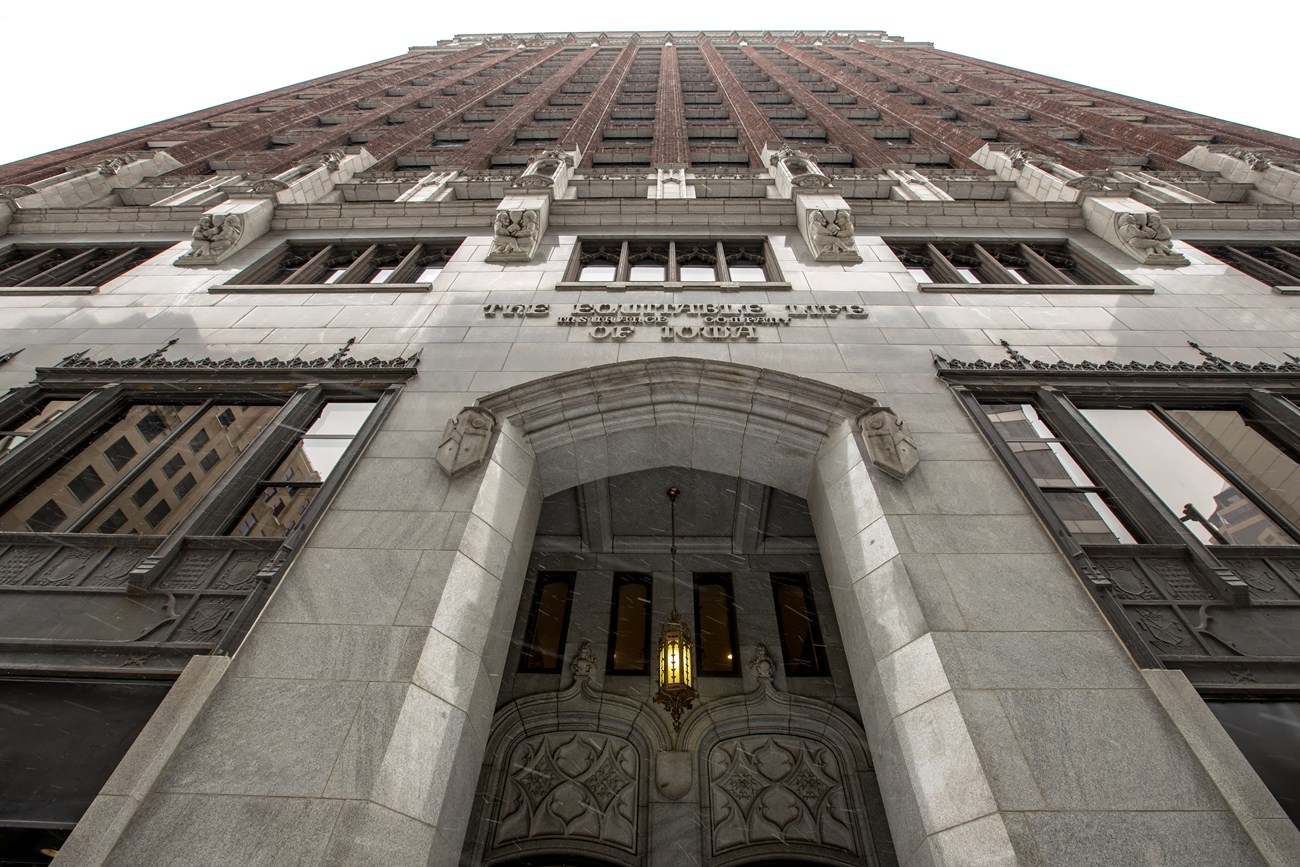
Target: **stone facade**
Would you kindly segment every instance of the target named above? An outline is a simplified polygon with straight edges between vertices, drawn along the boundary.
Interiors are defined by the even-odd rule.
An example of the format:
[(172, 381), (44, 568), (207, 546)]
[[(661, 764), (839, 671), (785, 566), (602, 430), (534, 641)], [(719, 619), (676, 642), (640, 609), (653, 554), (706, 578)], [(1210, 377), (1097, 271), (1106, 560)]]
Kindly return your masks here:
[[(56, 865), (533, 863), (512, 858), (574, 857), (625, 865), (826, 864), (1300, 864), (1297, 828), (1202, 699), (1263, 698), (1294, 709), (1300, 686), (1300, 557), (1282, 548), (1208, 543), (1124, 470), (1103, 494), (1137, 537), (1129, 547), (1090, 543), (1050, 511), (1058, 490), (1024, 470), (981, 406), (1047, 404), (1063, 393), (1083, 407), (1146, 406), (1168, 392), (1193, 396), (1167, 406), (1257, 410), (1280, 457), (1267, 474), (1225, 469), (1287, 545), (1298, 542), (1284, 482), (1264, 483), (1300, 458), (1298, 141), (952, 54), (876, 31), (465, 35), (396, 58), (0, 168), (0, 479), (16, 529), (0, 535), (0, 690), (69, 678), (173, 684), (64, 843)], [(113, 401), (273, 406), (279, 414), (168, 534), (117, 537), (21, 510), (27, 490), (111, 418)], [(730, 573), (735, 583), (736, 672), (702, 679), (679, 732), (652, 699), (655, 675), (607, 671), (610, 576), (626, 571), (650, 576), (654, 635), (670, 606), (694, 617), (689, 574)], [(249, 541), (230, 541), (249, 498), (268, 504), (250, 524), (268, 528), (283, 455), (329, 403), (367, 400), (376, 407), (293, 525)], [(768, 575), (806, 574), (828, 660), (818, 678), (792, 675)], [(578, 585), (553, 671), (523, 674), (520, 659), (540, 573), (571, 570)], [(679, 478), (710, 492), (680, 517), (681, 556), (670, 555), (661, 489)], [(1089, 473), (1124, 461), (1059, 435)], [(39, 823), (3, 803), (22, 794), (0, 796), (0, 824), (25, 832)], [(114, 619), (143, 606), (158, 616), (131, 631)], [(1071, 477), (1072, 494), (1096, 494), (1102, 483)], [(51, 399), (70, 405), (43, 426)]]

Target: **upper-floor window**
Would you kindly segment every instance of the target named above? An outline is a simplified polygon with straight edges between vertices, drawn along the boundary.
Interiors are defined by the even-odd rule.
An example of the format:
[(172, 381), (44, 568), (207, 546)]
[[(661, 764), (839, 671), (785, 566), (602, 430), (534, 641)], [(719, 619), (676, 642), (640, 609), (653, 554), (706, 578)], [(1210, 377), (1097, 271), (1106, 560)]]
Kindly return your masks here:
[(652, 584), (650, 575), (635, 573), (616, 573), (614, 577), (610, 619), (607, 671), (613, 674), (643, 674), (649, 671), (652, 610)]
[(739, 673), (738, 650), (736, 638), (736, 620), (731, 576), (727, 573), (696, 573), (694, 577), (697, 660), (694, 670), (701, 675), (719, 674), (730, 675)]
[(1205, 242), (1197, 242), (1194, 246), (1284, 293), (1300, 293), (1300, 243), (1286, 243), (1280, 242), (1268, 244), (1247, 243), (1216, 244)]
[(439, 276), (461, 241), (323, 242), (291, 242), (278, 247), (220, 288), (238, 291), (285, 291), (292, 287), (310, 287), (310, 291), (424, 291)]
[(720, 284), (780, 284), (782, 279), (766, 242), (761, 239), (727, 241), (709, 240), (657, 240), (583, 239), (577, 243), (562, 288), (585, 288), (584, 284), (615, 283), (643, 284), (648, 287), (666, 284), (688, 288), (693, 285), (716, 287)]
[(807, 576), (802, 574), (772, 573), (771, 580), (785, 671), (790, 676), (826, 674), (828, 669), (824, 645)]
[(168, 245), (61, 245), (57, 246), (17, 244), (0, 249), (0, 294), (91, 292), (165, 250)]
[(520, 670), (526, 672), (548, 673), (561, 671), (575, 582), (575, 572), (540, 572), (537, 577), (533, 601), (525, 634)]
[(887, 244), (923, 289), (943, 291), (1011, 291), (1050, 287), (1095, 286), (1141, 289), (1099, 260), (1067, 241), (972, 241), (887, 239)]

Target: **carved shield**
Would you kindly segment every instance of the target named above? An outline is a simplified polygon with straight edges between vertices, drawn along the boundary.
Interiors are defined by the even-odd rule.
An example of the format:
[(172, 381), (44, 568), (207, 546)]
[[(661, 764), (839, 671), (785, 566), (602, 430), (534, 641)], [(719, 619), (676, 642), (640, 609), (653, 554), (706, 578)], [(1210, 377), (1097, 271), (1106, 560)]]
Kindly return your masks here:
[(491, 413), (478, 407), (467, 407), (447, 423), (442, 440), (436, 454), (436, 460), (448, 475), (453, 477), (479, 466), (486, 460), (495, 419)]

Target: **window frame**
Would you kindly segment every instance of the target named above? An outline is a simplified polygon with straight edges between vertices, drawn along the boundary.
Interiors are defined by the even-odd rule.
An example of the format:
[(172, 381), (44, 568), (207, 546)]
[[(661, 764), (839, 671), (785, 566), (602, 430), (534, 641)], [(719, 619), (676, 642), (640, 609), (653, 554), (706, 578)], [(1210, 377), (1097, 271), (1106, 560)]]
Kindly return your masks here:
[[(723, 239), (683, 237), (664, 238), (646, 237), (631, 239), (620, 237), (583, 236), (575, 240), (570, 258), (562, 279), (555, 288), (562, 290), (623, 289), (719, 290), (731, 291), (792, 289), (791, 283), (784, 280), (767, 237), (729, 236)], [(687, 248), (706, 249), (711, 245), (715, 275), (713, 280), (680, 280), (680, 260), (687, 252)], [(644, 280), (631, 280), (632, 260), (642, 252), (636, 246), (663, 248), (659, 254), (664, 260), (664, 279)], [(763, 280), (735, 280), (726, 262), (752, 254), (747, 248), (758, 247), (762, 261), (758, 266), (763, 270)], [(606, 252), (611, 263), (617, 255), (613, 279), (582, 280), (584, 259), (599, 252)]]
[[(1250, 241), (1192, 240), (1187, 242), (1200, 252), (1217, 260), (1250, 277), (1267, 285), (1280, 294), (1300, 294), (1300, 240)], [(1285, 271), (1252, 254), (1252, 250), (1269, 250), (1284, 259), (1295, 273)]]
[[(1116, 292), (1152, 295), (1155, 287), (1139, 285), (1069, 238), (918, 237), (888, 236), (881, 239), (896, 259), (907, 268), (922, 292), (960, 293)], [(1026, 261), (1026, 267), (1038, 282), (1023, 282), (1013, 277), (1014, 272), (985, 247), (1005, 247), (1016, 245), (1018, 255)], [(1053, 253), (1063, 252), (1072, 262), (1077, 271), (1093, 282), (1079, 283), (1050, 262), (1042, 253), (1049, 247)], [(975, 265), (954, 264), (950, 257), (956, 251)], [(970, 271), (983, 279), (973, 283), (962, 276), (961, 270)], [(913, 269), (923, 270), (931, 279), (923, 281), (911, 273)], [(922, 256), (929, 264), (909, 264), (909, 258)], [(918, 253), (907, 248), (920, 248)]]
[[(739, 644), (735, 606), (735, 597), (732, 572), (694, 572), (693, 576), (694, 612), (694, 636), (697, 653), (693, 668), (696, 677), (732, 677), (740, 675)], [(702, 664), (703, 642), (703, 624), (701, 615), (700, 592), (703, 586), (717, 586), (722, 587), (725, 599), (727, 622), (726, 626), (731, 666), (728, 670), (706, 670)]]
[[(341, 238), (288, 239), (281, 242), (224, 283), (209, 288), (209, 293), (388, 293), (429, 292), (463, 245), (465, 237), (433, 238), (398, 237), (353, 240)], [(397, 247), (400, 259), (389, 276), (379, 282), (363, 282), (359, 279), (366, 274), (374, 274), (373, 260), (382, 254), (384, 247)], [(430, 281), (414, 280), (431, 265), (420, 265), (421, 255), (431, 250), (445, 252), (439, 274)], [(336, 280), (329, 282), (317, 279), (330, 272), (330, 259), (333, 254), (356, 251)], [(280, 271), (285, 260), (295, 254), (307, 256), (305, 260), (280, 282), (267, 282)]]
[[(99, 289), (166, 251), (173, 244), (163, 243), (37, 243), (15, 242), (0, 245), (0, 295), (76, 295), (97, 293)], [(76, 271), (74, 265), (79, 260), (105, 250), (118, 251), (111, 258), (83, 272)], [(42, 257), (51, 257), (58, 260), (49, 267), (25, 275), (23, 269)], [(10, 265), (7, 260), (13, 252), (35, 250), (36, 255)], [(21, 280), (15, 284), (7, 284), (5, 274), (18, 269)], [(69, 270), (68, 282), (49, 282), (59, 279), (59, 271)]]
[[(606, 660), (606, 674), (610, 676), (643, 676), (649, 674), (655, 657), (652, 629), (654, 618), (654, 580), (652, 574), (622, 571), (613, 573), (611, 584), (610, 610)], [(645, 654), (643, 665), (638, 668), (615, 668), (615, 653), (617, 645), (619, 610), (619, 591), (622, 586), (637, 585), (643, 587), (645, 603), (645, 623), (643, 631)]]
[[(538, 570), (534, 577), (532, 600), (521, 642), (522, 646), (517, 671), (521, 674), (554, 674), (562, 671), (566, 655), (567, 640), (573, 613), (573, 600), (576, 584), (576, 572), (572, 570)], [(536, 645), (535, 632), (543, 594), (546, 588), (552, 583), (564, 583), (567, 587), (564, 599), (564, 609), (560, 626), (558, 647), (555, 656), (554, 665), (533, 667), (529, 665), (529, 659)]]
[[(776, 627), (783, 669), (787, 677), (830, 677), (831, 673), (825, 638), (820, 626), (820, 620), (812, 590), (812, 584), (807, 573), (787, 572), (770, 572), (769, 577), (773, 599)], [(814, 663), (810, 671), (789, 657), (785, 641), (786, 632), (779, 592), (779, 587), (795, 587), (802, 590), (805, 609), (807, 613), (813, 650)]]

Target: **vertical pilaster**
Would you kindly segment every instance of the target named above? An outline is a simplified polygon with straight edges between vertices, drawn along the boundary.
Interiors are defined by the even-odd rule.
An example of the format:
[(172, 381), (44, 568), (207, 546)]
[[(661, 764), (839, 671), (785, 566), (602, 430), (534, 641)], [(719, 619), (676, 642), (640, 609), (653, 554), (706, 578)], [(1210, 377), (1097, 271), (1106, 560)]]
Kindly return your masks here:
[(752, 159), (762, 165), (762, 153), (767, 144), (781, 138), (764, 112), (755, 104), (734, 72), (728, 65), (711, 42), (702, 39), (699, 47), (702, 56), (711, 73), (718, 82), (724, 101), (733, 119), (740, 128)]
[(560, 146), (575, 148), (589, 165), (594, 147), (609, 119), (617, 100), (617, 96), (634, 62), (640, 42), (634, 37), (622, 50), (617, 58), (575, 117), (569, 127), (559, 138)]
[(651, 155), (652, 165), (679, 164), (689, 164), (690, 159), (676, 47), (666, 44), (661, 52), (657, 100), (655, 114), (654, 138)]

